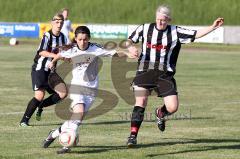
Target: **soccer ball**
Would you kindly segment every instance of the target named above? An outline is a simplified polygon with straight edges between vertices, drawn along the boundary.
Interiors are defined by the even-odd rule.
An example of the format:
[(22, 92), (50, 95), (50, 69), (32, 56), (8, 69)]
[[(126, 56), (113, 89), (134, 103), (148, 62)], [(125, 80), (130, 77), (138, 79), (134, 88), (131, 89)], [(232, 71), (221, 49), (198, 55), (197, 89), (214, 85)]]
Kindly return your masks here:
[(69, 147), (76, 146), (78, 142), (79, 139), (77, 138), (79, 138), (77, 133), (73, 130), (71, 129), (68, 129), (64, 130), (64, 131), (60, 133), (59, 138), (59, 143), (64, 147)]
[(19, 42), (18, 41), (16, 38), (10, 38), (9, 43), (11, 46), (18, 45)]

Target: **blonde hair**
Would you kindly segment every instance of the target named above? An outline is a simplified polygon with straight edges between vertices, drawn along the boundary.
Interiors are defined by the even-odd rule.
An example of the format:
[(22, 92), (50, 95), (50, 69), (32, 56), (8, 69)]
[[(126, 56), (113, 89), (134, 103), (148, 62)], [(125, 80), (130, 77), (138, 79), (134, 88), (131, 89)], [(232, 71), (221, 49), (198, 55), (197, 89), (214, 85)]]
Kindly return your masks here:
[(61, 12), (56, 13), (52, 18), (52, 21), (57, 20), (63, 20), (64, 22), (64, 18)]
[(161, 5), (157, 8), (156, 13), (164, 14), (163, 15), (165, 16), (170, 19), (171, 19), (171, 10), (169, 6), (165, 5)]
[(65, 11), (69, 12), (69, 9), (67, 8), (62, 8), (61, 10), (61, 14), (62, 13)]

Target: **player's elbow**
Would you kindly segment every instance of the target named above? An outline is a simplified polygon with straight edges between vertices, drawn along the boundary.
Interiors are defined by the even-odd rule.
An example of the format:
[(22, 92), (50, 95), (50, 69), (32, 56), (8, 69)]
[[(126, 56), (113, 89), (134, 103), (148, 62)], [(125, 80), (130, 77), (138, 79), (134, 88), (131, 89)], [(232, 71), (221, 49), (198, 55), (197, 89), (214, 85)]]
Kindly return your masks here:
[(67, 96), (67, 92), (61, 92), (63, 93), (59, 93), (59, 97), (62, 99), (66, 98)]

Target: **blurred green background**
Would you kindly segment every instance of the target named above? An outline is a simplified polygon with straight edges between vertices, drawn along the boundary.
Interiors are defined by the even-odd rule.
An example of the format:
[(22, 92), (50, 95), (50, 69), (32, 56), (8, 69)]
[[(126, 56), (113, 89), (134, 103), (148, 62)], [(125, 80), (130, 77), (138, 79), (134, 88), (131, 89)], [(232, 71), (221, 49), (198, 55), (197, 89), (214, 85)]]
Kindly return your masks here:
[(240, 0), (168, 0), (50, 0), (0, 0), (0, 22), (48, 22), (53, 15), (62, 8), (66, 7), (70, 9), (70, 15), (69, 17), (73, 23), (99, 23), (122, 24), (139, 24), (154, 21), (156, 8), (161, 4), (168, 4), (172, 9), (172, 15), (173, 19), (172, 23), (186, 25), (206, 25), (211, 24), (214, 19), (220, 16), (225, 18), (225, 25), (239, 25), (240, 23), (239, 17), (240, 13)]

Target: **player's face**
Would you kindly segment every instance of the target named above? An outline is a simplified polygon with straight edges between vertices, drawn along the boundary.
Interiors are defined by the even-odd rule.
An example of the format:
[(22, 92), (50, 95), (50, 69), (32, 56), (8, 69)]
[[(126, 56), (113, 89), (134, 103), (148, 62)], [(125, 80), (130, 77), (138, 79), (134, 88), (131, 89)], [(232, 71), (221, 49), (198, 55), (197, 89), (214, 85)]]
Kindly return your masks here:
[(62, 14), (64, 17), (64, 19), (67, 19), (68, 15), (68, 11), (64, 10), (62, 13)]
[(166, 29), (167, 26), (170, 21), (170, 19), (161, 13), (157, 12), (156, 15), (156, 23), (157, 29), (162, 30)]
[(77, 36), (76, 38), (75, 36), (75, 39), (79, 48), (79, 49), (84, 50), (86, 50), (88, 46), (88, 43), (90, 39), (87, 34), (81, 33), (80, 32)]
[(52, 29), (53, 33), (60, 33), (61, 29), (62, 29), (63, 23), (64, 21), (60, 19), (56, 19), (52, 21)]

